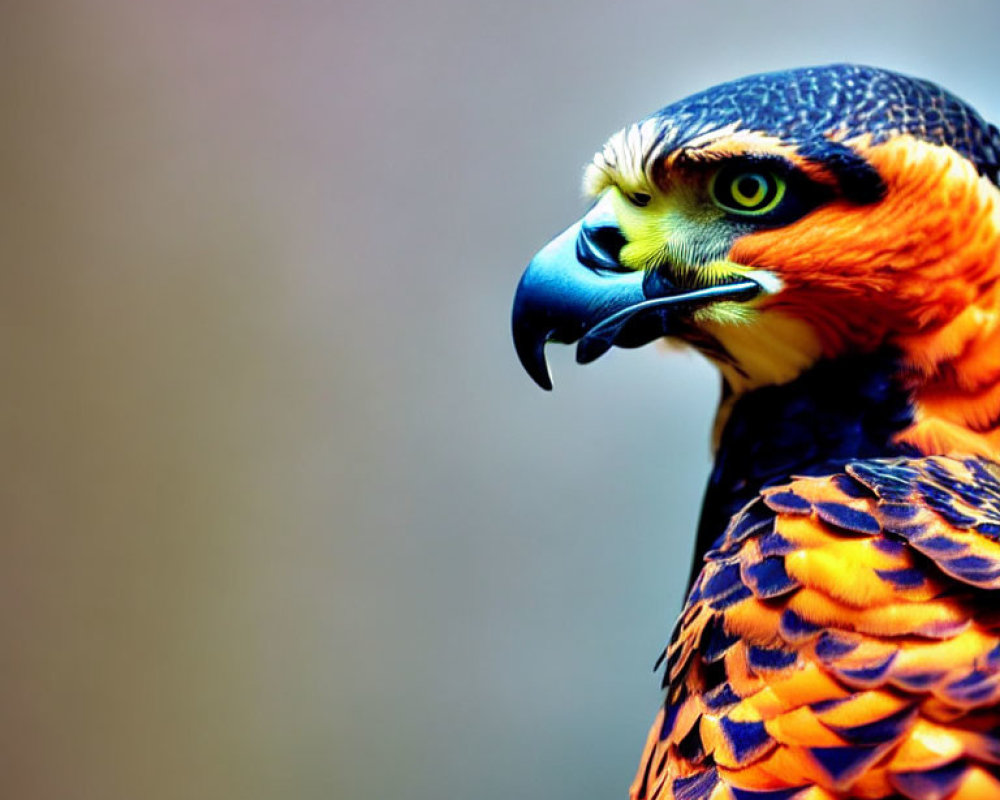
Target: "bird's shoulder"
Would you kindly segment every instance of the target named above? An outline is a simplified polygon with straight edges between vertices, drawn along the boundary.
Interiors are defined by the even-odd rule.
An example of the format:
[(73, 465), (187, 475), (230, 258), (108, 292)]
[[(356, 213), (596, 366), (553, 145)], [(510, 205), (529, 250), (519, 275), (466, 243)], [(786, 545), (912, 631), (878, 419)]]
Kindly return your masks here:
[(638, 798), (785, 798), (784, 790), (823, 791), (815, 797), (834, 797), (849, 791), (868, 797), (961, 797), (1000, 796), (1000, 782), (994, 777), (1000, 758), (1000, 618), (993, 593), (1000, 588), (1000, 465), (984, 459), (935, 457), (856, 460), (833, 474), (797, 477), (766, 489), (734, 514), (715, 547), (708, 552), (664, 654), (666, 701), (652, 729), (631, 796)]

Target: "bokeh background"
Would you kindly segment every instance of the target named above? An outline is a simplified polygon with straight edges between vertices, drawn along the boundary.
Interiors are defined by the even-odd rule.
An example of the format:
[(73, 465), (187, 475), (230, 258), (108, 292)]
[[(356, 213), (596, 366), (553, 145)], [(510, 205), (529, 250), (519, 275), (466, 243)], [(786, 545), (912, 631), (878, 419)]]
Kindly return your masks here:
[(766, 69), (850, 59), (932, 77), (1000, 120), (997, 43), (1000, 6), (994, 2), (783, 2), (348, 0), (91, 0), (87, 2), (5, 2), (0, 10), (0, 256), (0, 796), (7, 798), (241, 798), (623, 798), (660, 695), (651, 669), (679, 605), (708, 458), (707, 436), (718, 387), (710, 369), (692, 356), (618, 351), (587, 370), (574, 367), (569, 351), (552, 353), (557, 391), (545, 396), (521, 373), (508, 339), (509, 302), (520, 270), (537, 247), (581, 214), (580, 169), (609, 133), (634, 118), (711, 83)]

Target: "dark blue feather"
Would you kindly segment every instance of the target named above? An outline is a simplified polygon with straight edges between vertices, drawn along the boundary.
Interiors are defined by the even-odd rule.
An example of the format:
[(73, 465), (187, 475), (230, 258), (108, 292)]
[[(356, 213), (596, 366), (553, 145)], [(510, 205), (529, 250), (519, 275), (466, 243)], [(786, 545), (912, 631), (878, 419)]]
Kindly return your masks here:
[(765, 749), (776, 744), (767, 732), (763, 722), (741, 722), (735, 721), (723, 716), (720, 720), (720, 729), (728, 744), (737, 763), (742, 764)]

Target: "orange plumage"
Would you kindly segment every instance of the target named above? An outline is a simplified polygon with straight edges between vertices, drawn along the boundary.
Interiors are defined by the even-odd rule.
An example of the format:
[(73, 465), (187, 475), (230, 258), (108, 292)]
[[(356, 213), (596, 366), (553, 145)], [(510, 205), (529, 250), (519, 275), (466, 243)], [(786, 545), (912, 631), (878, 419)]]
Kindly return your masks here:
[[(992, 776), (1000, 762), (1000, 705), (1000, 616), (990, 605), (991, 593), (1000, 587), (1000, 543), (977, 532), (977, 527), (1000, 526), (1000, 484), (987, 462), (934, 457), (859, 463), (832, 477), (804, 477), (770, 488), (734, 517), (718, 547), (709, 553), (666, 655), (669, 708), (654, 723), (632, 792), (634, 798), (681, 796), (686, 781), (714, 781), (709, 797), (768, 798), (767, 792), (820, 788), (832, 797), (954, 796), (999, 785)], [(947, 794), (915, 793), (925, 773), (946, 774)], [(955, 485), (976, 486), (976, 491), (956, 492)]]
[(578, 361), (590, 362), (613, 346), (634, 347), (663, 336), (699, 350), (721, 369), (723, 388), (714, 437), (717, 456), (704, 502), (689, 593), (663, 658), (665, 701), (651, 728), (631, 792), (632, 800), (1000, 800), (1000, 132), (961, 100), (928, 82), (868, 67), (836, 65), (753, 76), (701, 92), (613, 135), (588, 169), (585, 184), (596, 203), (586, 216), (539, 253), (525, 272), (515, 300), (513, 327), (518, 354), (531, 376), (548, 389), (545, 342), (578, 342)]

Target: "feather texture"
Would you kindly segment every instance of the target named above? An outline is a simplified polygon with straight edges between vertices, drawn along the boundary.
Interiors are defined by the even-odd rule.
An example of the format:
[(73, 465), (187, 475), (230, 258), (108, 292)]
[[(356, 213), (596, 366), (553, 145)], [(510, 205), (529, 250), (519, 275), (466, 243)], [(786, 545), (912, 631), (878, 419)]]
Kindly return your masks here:
[(667, 700), (651, 731), (631, 796), (638, 799), (694, 798), (748, 800), (833, 797), (937, 799), (985, 796), (1000, 789), (993, 774), (1000, 758), (1000, 620), (991, 592), (1000, 587), (1000, 474), (991, 461), (939, 457), (856, 460), (834, 475), (801, 477), (763, 491), (735, 515), (692, 588), (665, 657)]

